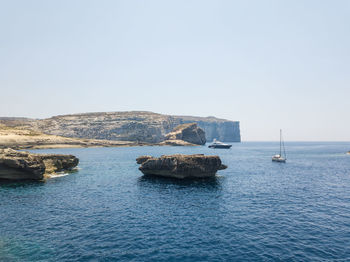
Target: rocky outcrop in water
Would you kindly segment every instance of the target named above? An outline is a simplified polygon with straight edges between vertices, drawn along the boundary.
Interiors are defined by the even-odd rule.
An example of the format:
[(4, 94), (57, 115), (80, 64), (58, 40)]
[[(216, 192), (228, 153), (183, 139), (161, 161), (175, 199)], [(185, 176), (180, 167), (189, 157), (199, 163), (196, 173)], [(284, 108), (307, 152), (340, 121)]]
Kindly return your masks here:
[(215, 176), (216, 172), (219, 170), (226, 169), (228, 166), (223, 165), (220, 158), (217, 156), (206, 156), (202, 154), (190, 155), (175, 154), (177, 155), (167, 155), (156, 158), (149, 156), (141, 156), (136, 159), (137, 163), (142, 165), (138, 169), (145, 175), (153, 175), (165, 177), (177, 178), (181, 179), (188, 178), (206, 178)]
[(198, 127), (196, 123), (190, 123), (186, 124), (183, 124), (178, 126), (165, 136), (165, 140), (171, 141), (172, 140), (180, 140), (193, 144), (200, 145), (204, 145), (206, 142), (205, 133), (202, 129)]
[(67, 115), (57, 116), (45, 119), (38, 120), (34, 119), (8, 118), (0, 118), (0, 123), (13, 126), (20, 126), (37, 132), (41, 132), (48, 134), (74, 138), (101, 139), (106, 140), (129, 141), (149, 143), (158, 143), (164, 141), (166, 135), (173, 130), (176, 126), (187, 123), (197, 123), (199, 127), (205, 131), (207, 141), (211, 141), (215, 138), (221, 141), (234, 142), (240, 142), (240, 135), (239, 122), (220, 119), (213, 117), (172, 116), (140, 111), (133, 111), (129, 112), (114, 112), (90, 113)]
[(79, 162), (79, 159), (72, 155), (48, 154), (36, 154), (27, 152), (17, 151), (10, 149), (0, 149), (0, 179), (19, 180), (41, 180), (45, 177), (43, 176), (62, 171), (70, 170), (77, 166)]

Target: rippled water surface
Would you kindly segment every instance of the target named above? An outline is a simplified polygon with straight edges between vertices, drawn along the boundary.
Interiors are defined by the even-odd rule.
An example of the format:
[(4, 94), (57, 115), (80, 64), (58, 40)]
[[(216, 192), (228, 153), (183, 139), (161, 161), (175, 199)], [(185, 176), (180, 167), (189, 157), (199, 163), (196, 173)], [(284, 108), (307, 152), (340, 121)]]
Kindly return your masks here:
[[(66, 176), (59, 176), (44, 182), (0, 182), (0, 261), (350, 261), (350, 156), (344, 153), (350, 149), (350, 143), (287, 143), (288, 163), (273, 163), (270, 158), (277, 151), (278, 143), (250, 143), (236, 144), (229, 150), (215, 150), (204, 147), (148, 147), (39, 150), (41, 152), (70, 153), (80, 157), (79, 170)], [(219, 172), (217, 177), (209, 180), (185, 181), (143, 177), (135, 161), (136, 157), (146, 154), (155, 156), (175, 153), (193, 153), (218, 154), (229, 168)]]

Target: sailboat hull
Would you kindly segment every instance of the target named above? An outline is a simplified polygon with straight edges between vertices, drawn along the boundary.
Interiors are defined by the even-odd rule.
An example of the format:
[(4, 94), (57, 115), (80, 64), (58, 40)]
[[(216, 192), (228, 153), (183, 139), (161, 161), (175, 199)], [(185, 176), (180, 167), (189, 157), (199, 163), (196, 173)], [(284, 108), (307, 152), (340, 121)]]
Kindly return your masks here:
[(279, 158), (275, 157), (272, 157), (272, 161), (276, 162), (280, 162), (285, 163), (286, 161), (286, 159), (282, 157), (277, 157)]

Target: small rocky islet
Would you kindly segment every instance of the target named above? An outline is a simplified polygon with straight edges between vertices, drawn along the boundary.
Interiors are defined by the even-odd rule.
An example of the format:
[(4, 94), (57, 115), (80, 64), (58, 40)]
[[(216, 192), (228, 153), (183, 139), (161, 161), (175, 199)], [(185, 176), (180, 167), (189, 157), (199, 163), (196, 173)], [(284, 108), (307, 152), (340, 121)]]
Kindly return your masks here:
[(182, 179), (189, 178), (205, 178), (214, 177), (217, 171), (225, 169), (228, 167), (226, 165), (222, 164), (221, 159), (217, 156), (207, 156), (203, 154), (186, 155), (180, 154), (176, 154), (174, 155), (164, 155), (158, 158), (150, 156), (141, 156), (136, 159), (136, 162), (141, 165), (138, 169), (145, 175), (149, 175), (165, 177)]

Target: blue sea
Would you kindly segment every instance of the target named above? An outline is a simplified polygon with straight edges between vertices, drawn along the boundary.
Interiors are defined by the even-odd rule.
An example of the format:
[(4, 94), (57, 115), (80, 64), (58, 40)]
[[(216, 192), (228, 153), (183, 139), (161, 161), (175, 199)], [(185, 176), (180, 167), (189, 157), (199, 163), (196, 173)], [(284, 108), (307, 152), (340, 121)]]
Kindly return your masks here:
[[(44, 182), (0, 182), (0, 261), (178, 261), (350, 261), (350, 155), (345, 154), (350, 148), (350, 143), (286, 142), (287, 164), (271, 162), (271, 156), (279, 151), (279, 143), (259, 142), (234, 143), (230, 150), (210, 149), (204, 146), (192, 147), (154, 147), (94, 148), (35, 150), (35, 152), (73, 154), (80, 158), (79, 171), (49, 179)], [(157, 156), (174, 153), (219, 155), (228, 169), (219, 171), (216, 178), (204, 180), (176, 180), (143, 176), (134, 160), (141, 155)]]

